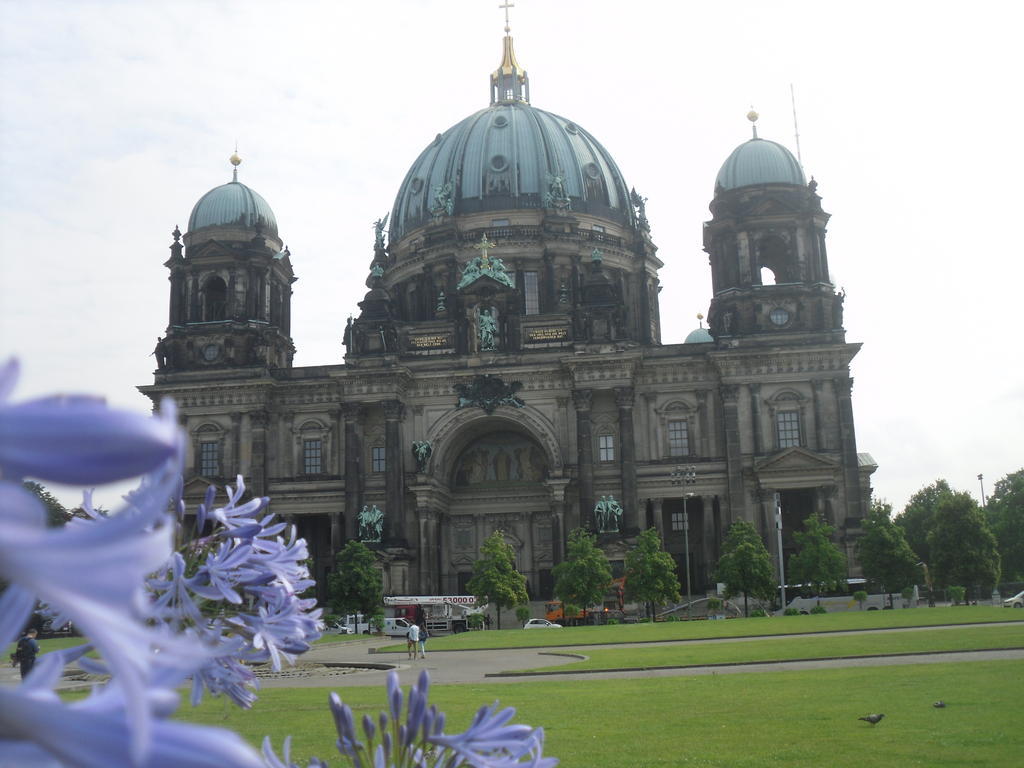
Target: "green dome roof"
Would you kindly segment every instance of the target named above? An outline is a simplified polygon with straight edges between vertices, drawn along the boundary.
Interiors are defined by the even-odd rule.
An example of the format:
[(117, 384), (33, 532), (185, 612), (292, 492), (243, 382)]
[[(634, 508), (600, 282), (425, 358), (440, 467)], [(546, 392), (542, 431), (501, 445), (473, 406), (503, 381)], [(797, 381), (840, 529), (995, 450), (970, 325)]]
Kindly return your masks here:
[(707, 328), (701, 327), (690, 332), (685, 339), (684, 343), (700, 343), (711, 342), (714, 340)]
[(728, 190), (746, 186), (766, 184), (779, 184), (806, 185), (806, 180), (803, 171), (795, 157), (782, 145), (772, 141), (755, 137), (737, 147), (726, 160), (719, 171), (716, 181), (716, 188)]
[(257, 192), (235, 180), (206, 192), (195, 205), (190, 215), (188, 227), (189, 232), (208, 227), (230, 227), (244, 229), (254, 229), (258, 226), (264, 235), (277, 237), (277, 224), (275, 216), (268, 203)]
[(625, 181), (611, 156), (591, 134), (569, 120), (520, 101), (504, 101), (474, 113), (436, 137), (411, 166), (398, 192), (390, 220), (390, 240), (395, 242), (414, 229), (431, 221), (434, 211), (444, 207), (435, 196), (450, 188), (450, 215), (494, 211), (544, 208), (550, 192), (551, 177), (559, 176), (572, 212), (589, 214), (632, 225), (634, 215)]

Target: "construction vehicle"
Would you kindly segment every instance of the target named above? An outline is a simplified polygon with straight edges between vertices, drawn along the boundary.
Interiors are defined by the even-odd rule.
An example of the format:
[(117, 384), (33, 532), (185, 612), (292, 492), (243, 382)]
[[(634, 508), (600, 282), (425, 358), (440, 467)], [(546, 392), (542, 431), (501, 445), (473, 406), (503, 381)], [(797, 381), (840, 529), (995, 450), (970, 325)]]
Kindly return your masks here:
[(403, 618), (410, 623), (425, 625), (429, 634), (435, 635), (468, 631), (468, 616), (483, 612), (477, 605), (477, 597), (470, 595), (435, 595), (433, 596), (390, 596), (384, 598), (385, 614), (391, 618)]
[[(545, 618), (550, 622), (572, 625), (587, 623), (587, 616), (595, 611), (582, 608), (574, 614), (566, 615), (562, 601), (553, 600), (545, 603)], [(625, 576), (613, 579), (605, 595), (599, 612), (619, 612), (623, 610), (624, 602)]]

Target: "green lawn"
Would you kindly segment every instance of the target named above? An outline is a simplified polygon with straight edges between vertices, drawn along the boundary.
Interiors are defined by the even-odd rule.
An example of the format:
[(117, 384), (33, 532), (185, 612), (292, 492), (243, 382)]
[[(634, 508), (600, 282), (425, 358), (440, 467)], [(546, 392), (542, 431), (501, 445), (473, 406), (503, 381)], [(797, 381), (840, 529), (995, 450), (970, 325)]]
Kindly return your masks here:
[(537, 668), (539, 672), (648, 668), (806, 659), (986, 649), (1024, 648), (1024, 623), (1011, 626), (967, 626), (892, 633), (870, 633), (836, 636), (812, 636), (745, 641), (644, 646), (625, 646), (613, 648), (583, 648), (575, 650), (589, 658), (554, 667), (548, 666)]
[[(829, 766), (859, 768), (902, 766), (1017, 766), (1024, 751), (1024, 732), (1019, 723), (1024, 700), (1024, 661), (1004, 661), (775, 673), (755, 673), (645, 679), (523, 682), (512, 685), (457, 685), (432, 688), (431, 701), (448, 714), (449, 732), (463, 728), (477, 707), (497, 699), (520, 710), (515, 721), (545, 726), (547, 753), (560, 758), (562, 768), (644, 768), (656, 766), (724, 766), (743, 768), (765, 766)], [(269, 733), (278, 749), (285, 735), (293, 734), (293, 760), (302, 765), (309, 756), (332, 757), (336, 735), (326, 702), (329, 689), (265, 689), (252, 712), (244, 712), (214, 700), (193, 711), (183, 707), (181, 714), (190, 720), (236, 729), (255, 746)], [(384, 687), (345, 688), (344, 698), (355, 710), (357, 722), (365, 712), (373, 715), (384, 706)], [(858, 715), (882, 711), (887, 717), (876, 727), (856, 719)], [(943, 710), (930, 706), (938, 698), (948, 702)]]
[[(433, 651), (450, 650), (526, 647), (575, 646), (612, 643), (635, 643), (817, 632), (830, 632), (870, 629), (1012, 621), (1024, 621), (1024, 611), (987, 606), (961, 606), (885, 611), (857, 611), (829, 614), (713, 621), (665, 622), (642, 624), (579, 627), (533, 630), (511, 629), (468, 632), (444, 637), (432, 637), (429, 642)], [(404, 642), (380, 647), (382, 651), (404, 652), (406, 646)]]

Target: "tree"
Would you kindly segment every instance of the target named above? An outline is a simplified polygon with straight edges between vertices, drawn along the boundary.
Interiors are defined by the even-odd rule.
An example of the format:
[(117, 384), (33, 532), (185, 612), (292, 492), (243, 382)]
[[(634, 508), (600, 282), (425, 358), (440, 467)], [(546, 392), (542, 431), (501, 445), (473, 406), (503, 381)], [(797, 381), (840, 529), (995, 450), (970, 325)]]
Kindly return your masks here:
[(787, 576), (793, 581), (809, 584), (817, 595), (839, 588), (845, 582), (847, 565), (845, 556), (830, 539), (835, 529), (812, 513), (804, 522), (804, 530), (794, 532), (794, 539), (798, 548), (797, 553), (791, 556), (788, 563)]
[(722, 546), (722, 554), (718, 562), (716, 573), (717, 579), (726, 584), (726, 598), (740, 593), (744, 594), (744, 615), (749, 616), (749, 596), (767, 600), (771, 599), (775, 593), (776, 583), (770, 555), (753, 525), (743, 520), (738, 520), (731, 525)]
[(905, 539), (904, 529), (894, 523), (891, 517), (891, 505), (883, 501), (874, 500), (863, 524), (865, 533), (857, 545), (859, 557), (865, 577), (880, 586), (883, 591), (890, 595), (918, 582), (921, 573), (918, 558)]
[(33, 481), (24, 481), (23, 486), (40, 500), (46, 509), (47, 517), (47, 525), (50, 527), (59, 527), (65, 525), (71, 517), (71, 513), (64, 507), (58, 499), (54, 496), (41, 484)]
[(995, 537), (990, 530), (984, 514), (973, 497), (964, 492), (955, 492), (939, 502), (936, 508), (932, 530), (928, 538), (932, 559), (931, 563), (934, 581), (940, 586), (961, 585), (970, 590), (975, 587), (991, 590), (998, 582), (1000, 573), (1000, 560)]
[(1004, 581), (1024, 581), (1024, 468), (1008, 475), (997, 482), (993, 494), (989, 499), (985, 511), (991, 529), (996, 538), (1001, 561), (1002, 577)]
[(580, 528), (572, 531), (569, 536), (566, 559), (553, 568), (554, 595), (563, 602), (563, 608), (568, 616), (568, 605), (572, 605), (585, 608), (601, 602), (612, 581), (612, 573), (605, 554), (596, 545), (596, 537)]
[(505, 540), (502, 531), (496, 530), (484, 542), (481, 548), (481, 557), (473, 565), (473, 575), (466, 588), (477, 598), (478, 604), (494, 603), (497, 609), (497, 628), (501, 629), (501, 608), (509, 608), (528, 602), (525, 577), (515, 569), (514, 550)]
[(920, 490), (911, 497), (904, 509), (895, 519), (896, 524), (903, 528), (907, 543), (915, 553), (918, 561), (932, 562), (927, 539), (932, 528), (934, 515), (938, 502), (952, 494), (952, 490), (944, 479), (939, 479), (935, 483)]
[(661, 539), (656, 529), (652, 528), (642, 532), (638, 537), (636, 546), (627, 553), (625, 565), (625, 600), (638, 601), (649, 605), (653, 615), (653, 605), (680, 601), (680, 586), (676, 571), (675, 561), (662, 547)]
[(376, 557), (361, 541), (351, 540), (335, 558), (336, 570), (328, 576), (328, 598), (332, 611), (340, 614), (361, 613), (370, 618), (382, 614), (382, 575), (376, 564)]

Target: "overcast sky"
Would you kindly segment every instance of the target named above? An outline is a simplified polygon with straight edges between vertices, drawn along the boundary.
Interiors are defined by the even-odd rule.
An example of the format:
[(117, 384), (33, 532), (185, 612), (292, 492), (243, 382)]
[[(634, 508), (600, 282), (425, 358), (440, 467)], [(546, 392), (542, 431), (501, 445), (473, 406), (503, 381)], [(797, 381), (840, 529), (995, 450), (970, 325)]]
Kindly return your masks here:
[[(719, 165), (751, 133), (745, 115), (752, 105), (760, 112), (759, 134), (796, 149), (790, 84), (795, 92), (802, 161), (831, 215), (828, 258), (835, 282), (846, 289), (847, 340), (864, 344), (852, 365), (858, 447), (876, 459), (875, 493), (901, 509), (911, 494), (940, 477), (979, 497), (979, 472), (989, 493), (997, 479), (1024, 466), (1024, 369), (1021, 340), (1024, 257), (1019, 229), (1023, 203), (1021, 3), (885, 2), (665, 2), (661, 0), (515, 0), (510, 19), (519, 61), (530, 74), (532, 104), (584, 125), (610, 151), (630, 185), (649, 198), (647, 210), (661, 259), (663, 341), (681, 342), (710, 304), (711, 280), (701, 234)], [(488, 74), (499, 64), (504, 21), (498, 0), (375, 0), (371, 2), (88, 2), (0, 0), (0, 351), (24, 359), (19, 398), (58, 390), (100, 393), (119, 406), (148, 408), (135, 386), (152, 382), (154, 342), (167, 326), (167, 260), (174, 225), (184, 228), (198, 197), (231, 178), (228, 158), (238, 141), (241, 180), (260, 193), (274, 210), (297, 275), (292, 313), (297, 366), (340, 363), (342, 328), (364, 293), (376, 219), (388, 212), (407, 169), (433, 137), (489, 102)]]

